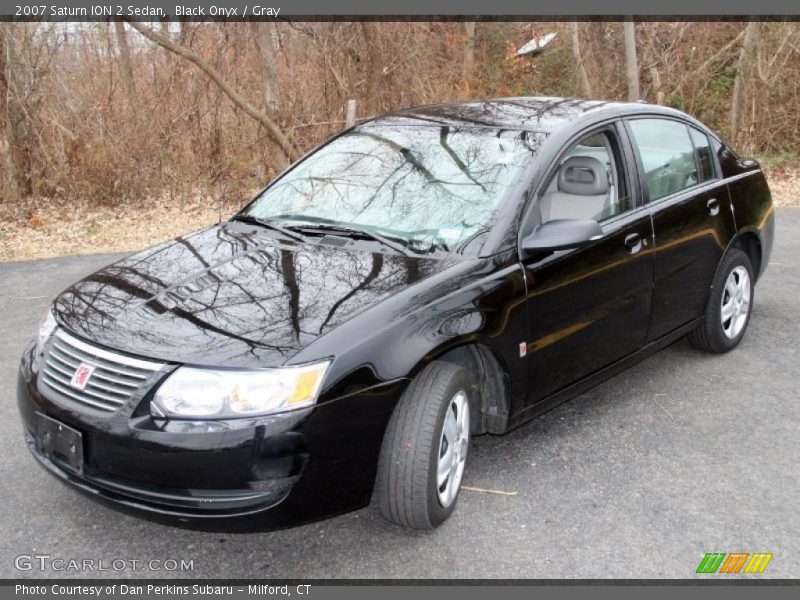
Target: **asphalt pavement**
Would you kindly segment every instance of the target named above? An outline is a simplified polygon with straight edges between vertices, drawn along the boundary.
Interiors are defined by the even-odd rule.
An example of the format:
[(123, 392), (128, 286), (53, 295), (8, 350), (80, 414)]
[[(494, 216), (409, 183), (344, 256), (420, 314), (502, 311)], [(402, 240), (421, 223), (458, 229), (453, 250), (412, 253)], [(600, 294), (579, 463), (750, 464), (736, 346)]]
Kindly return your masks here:
[[(22, 348), (32, 338), (50, 300), (68, 284), (121, 256), (105, 254), (0, 264), (0, 573), (0, 578), (55, 576), (107, 577), (120, 576), (314, 578), (691, 578), (706, 552), (768, 552), (774, 555), (764, 574), (753, 577), (792, 578), (800, 576), (800, 345), (800, 209), (779, 209), (774, 252), (767, 273), (756, 287), (755, 308), (747, 336), (737, 350), (722, 356), (703, 354), (683, 340), (535, 421), (503, 437), (484, 436), (474, 440), (464, 485), (513, 493), (508, 495), (463, 491), (453, 517), (434, 533), (409, 532), (384, 521), (375, 506), (315, 524), (277, 532), (229, 535), (194, 532), (151, 523), (101, 506), (56, 481), (33, 462), (23, 441), (15, 398), (16, 373)], [(93, 562), (107, 571), (39, 570), (36, 561), (26, 570), (31, 555)], [(192, 561), (192, 571), (141, 570), (174, 565), (169, 560)], [(54, 564), (69, 569), (69, 562)]]

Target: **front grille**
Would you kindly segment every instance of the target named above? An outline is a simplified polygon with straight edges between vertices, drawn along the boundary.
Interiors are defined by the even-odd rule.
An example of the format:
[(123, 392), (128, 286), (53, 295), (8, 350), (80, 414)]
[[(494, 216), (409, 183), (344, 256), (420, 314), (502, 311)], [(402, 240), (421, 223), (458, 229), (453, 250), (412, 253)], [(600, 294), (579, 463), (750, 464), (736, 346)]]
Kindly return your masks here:
[[(153, 376), (164, 367), (165, 363), (141, 360), (122, 355), (90, 345), (70, 335), (61, 329), (57, 329), (53, 339), (45, 352), (41, 372), (41, 382), (47, 391), (55, 392), (59, 397), (106, 414), (111, 414), (134, 398), (140, 398), (152, 382)], [(81, 363), (94, 368), (83, 389), (73, 386), (71, 381)]]

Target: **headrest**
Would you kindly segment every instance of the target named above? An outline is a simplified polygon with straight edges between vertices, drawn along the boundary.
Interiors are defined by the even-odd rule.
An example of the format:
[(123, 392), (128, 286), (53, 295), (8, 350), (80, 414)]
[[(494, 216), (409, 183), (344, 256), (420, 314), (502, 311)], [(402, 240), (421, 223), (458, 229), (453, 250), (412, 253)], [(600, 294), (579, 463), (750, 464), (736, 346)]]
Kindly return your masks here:
[(559, 170), (557, 183), (559, 191), (574, 195), (596, 195), (607, 194), (609, 187), (608, 174), (601, 162), (593, 157), (583, 156), (574, 156), (567, 159), (561, 166)]

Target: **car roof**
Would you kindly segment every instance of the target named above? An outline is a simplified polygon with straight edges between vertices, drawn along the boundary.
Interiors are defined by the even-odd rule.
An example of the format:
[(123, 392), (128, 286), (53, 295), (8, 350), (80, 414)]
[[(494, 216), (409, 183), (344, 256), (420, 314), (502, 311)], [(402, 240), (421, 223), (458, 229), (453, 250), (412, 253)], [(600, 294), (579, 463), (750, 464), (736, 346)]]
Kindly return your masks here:
[(406, 125), (439, 125), (485, 127), (551, 133), (580, 119), (593, 121), (633, 114), (659, 114), (688, 118), (685, 114), (673, 109), (645, 103), (623, 102), (569, 98), (541, 97), (511, 97), (462, 102), (435, 104), (404, 109), (384, 114), (363, 123), (360, 127)]

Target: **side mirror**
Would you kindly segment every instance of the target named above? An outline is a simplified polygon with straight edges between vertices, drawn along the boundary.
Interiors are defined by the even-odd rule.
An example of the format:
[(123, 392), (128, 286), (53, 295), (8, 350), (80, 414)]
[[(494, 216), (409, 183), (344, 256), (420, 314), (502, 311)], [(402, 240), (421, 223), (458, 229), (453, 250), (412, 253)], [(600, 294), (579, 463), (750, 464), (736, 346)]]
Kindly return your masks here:
[(531, 234), (522, 240), (522, 251), (526, 254), (531, 254), (539, 252), (561, 250), (580, 247), (603, 237), (603, 232), (600, 226), (596, 221), (589, 219), (555, 219), (541, 225)]

